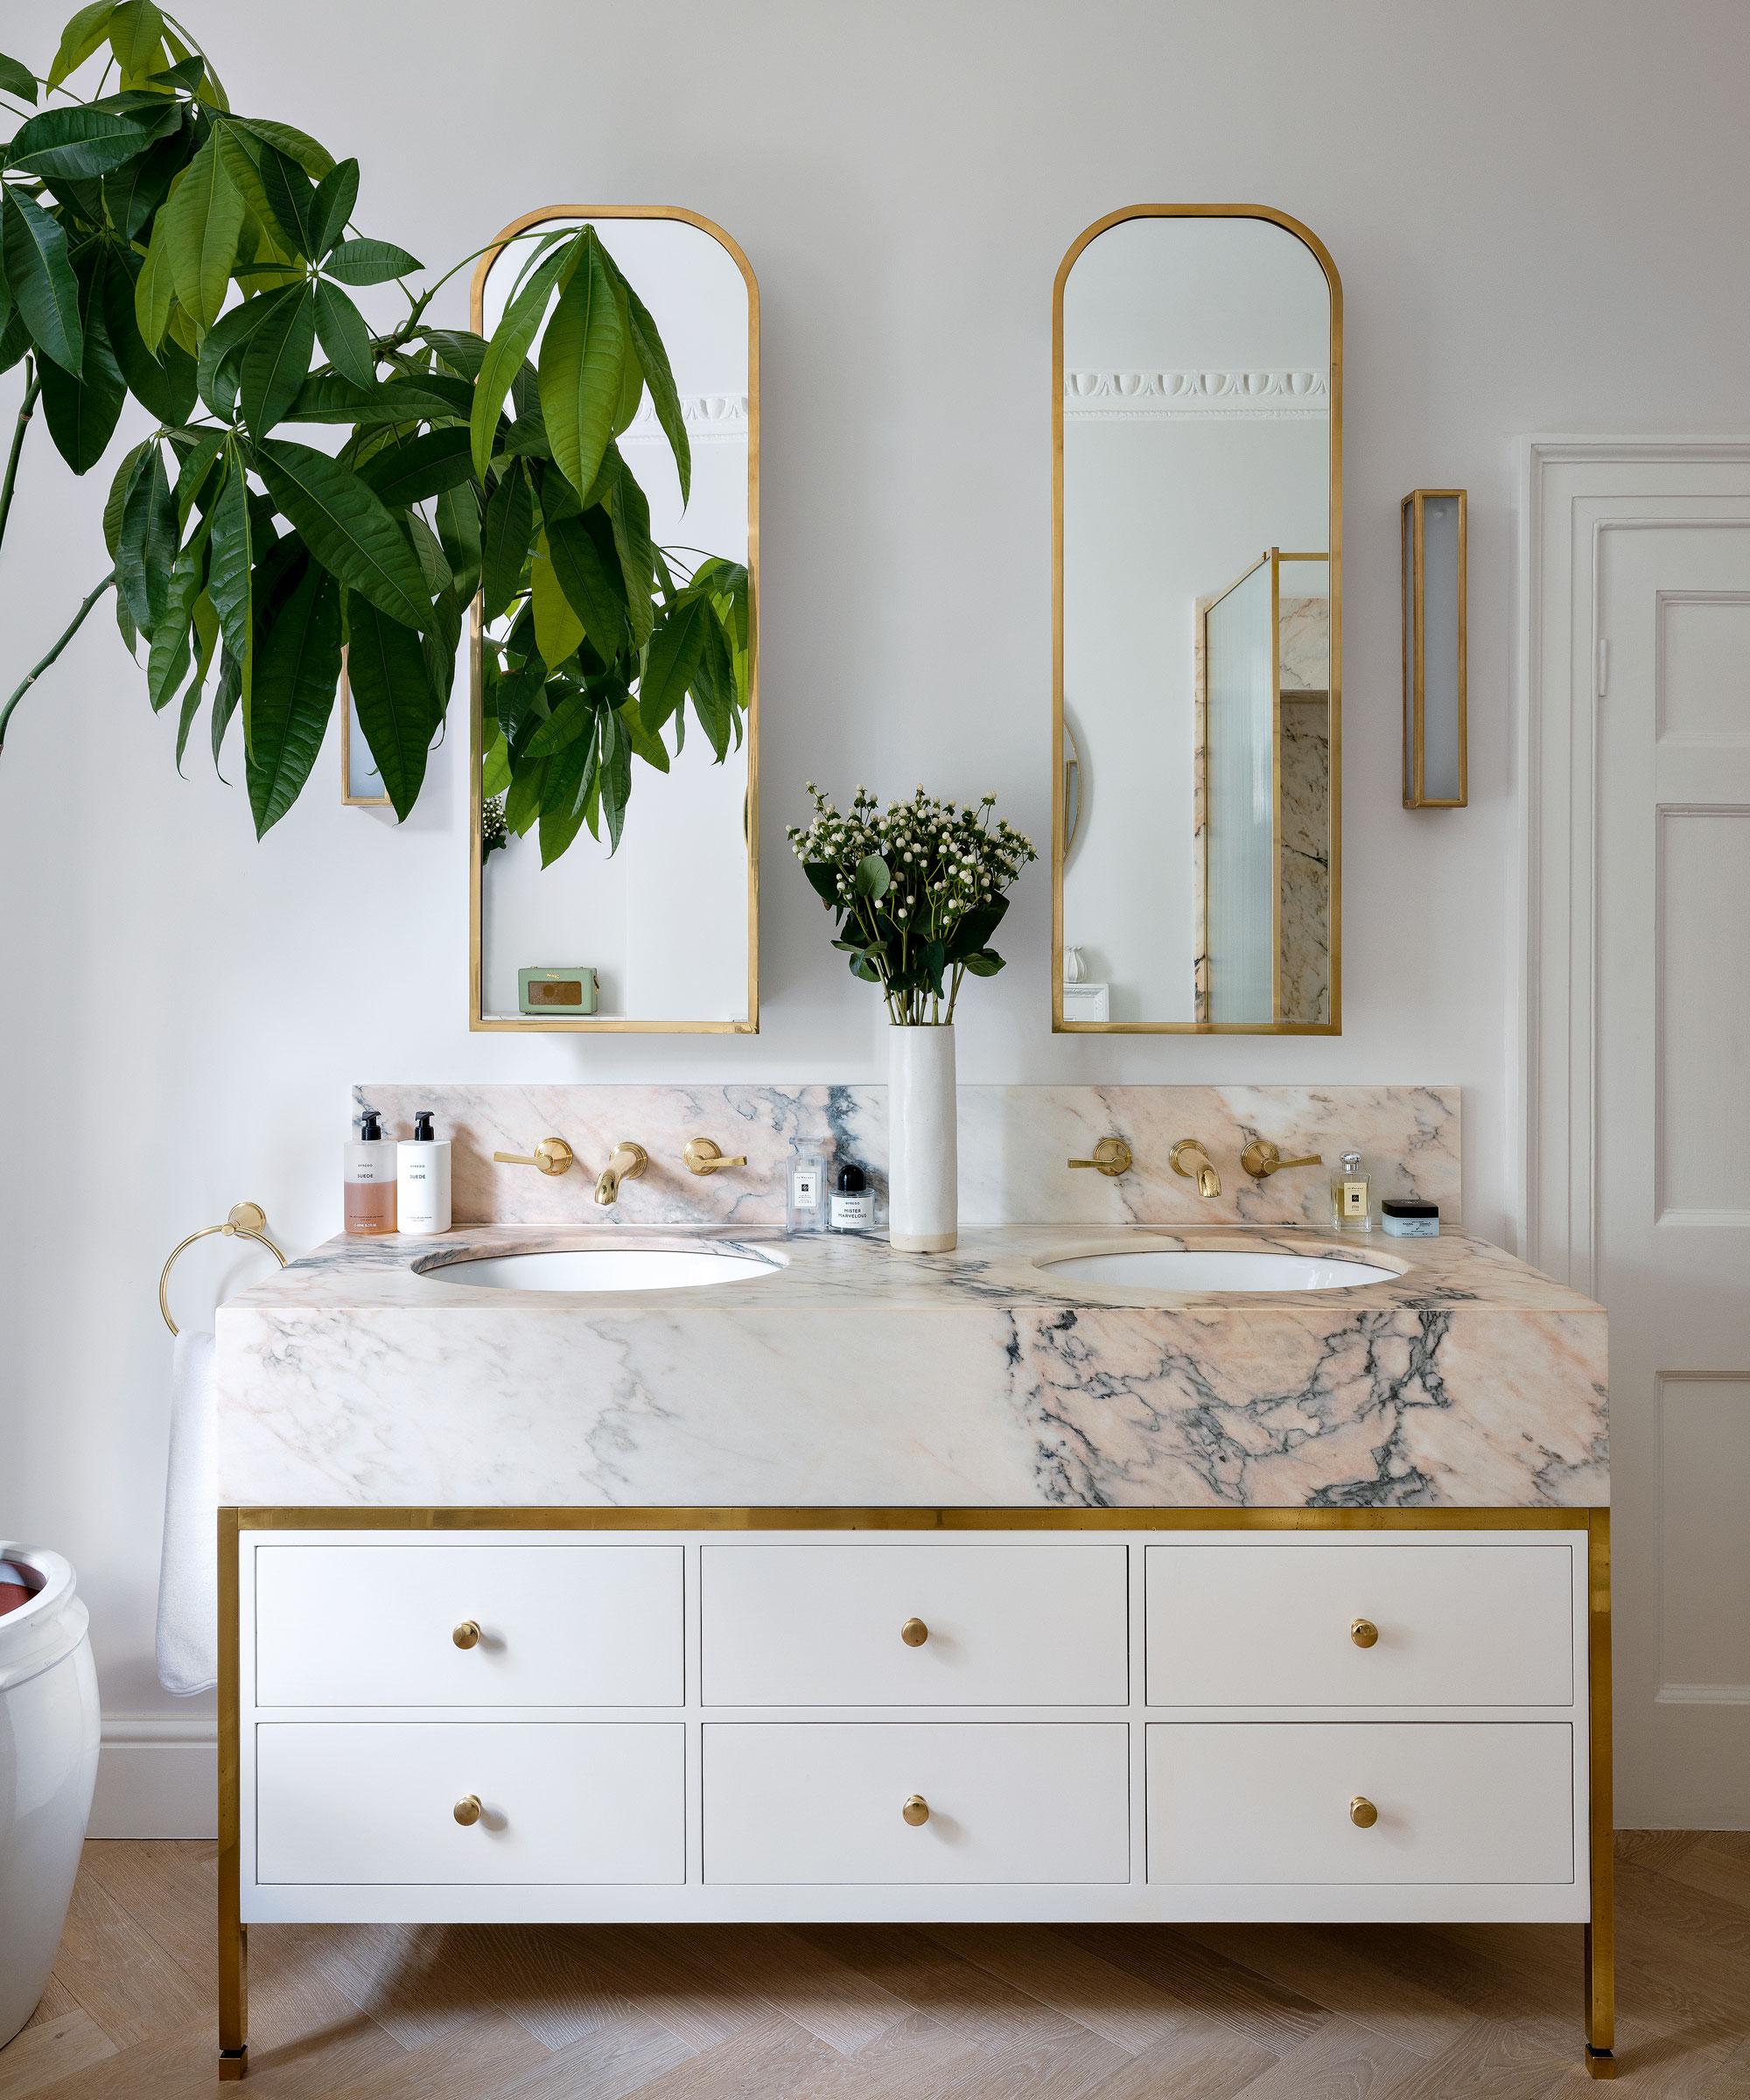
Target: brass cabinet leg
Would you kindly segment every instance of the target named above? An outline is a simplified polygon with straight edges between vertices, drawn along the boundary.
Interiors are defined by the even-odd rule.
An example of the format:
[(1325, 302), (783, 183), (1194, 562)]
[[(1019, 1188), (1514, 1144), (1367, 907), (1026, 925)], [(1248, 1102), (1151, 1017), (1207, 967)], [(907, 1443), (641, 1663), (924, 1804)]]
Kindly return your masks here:
[(218, 1911), (219, 2076), (221, 2082), (242, 2080), (247, 2071), (247, 1929), (241, 1920), (241, 1877), (239, 1676), (239, 1541), (237, 1509), (222, 1508), (218, 1513), (218, 1782), (219, 1885)]
[(1609, 1511), (1595, 1508), (1589, 1512), (1588, 1612), (1591, 1922), (1585, 1928), (1586, 2068), (1593, 2079), (1614, 2078), (1614, 1836)]

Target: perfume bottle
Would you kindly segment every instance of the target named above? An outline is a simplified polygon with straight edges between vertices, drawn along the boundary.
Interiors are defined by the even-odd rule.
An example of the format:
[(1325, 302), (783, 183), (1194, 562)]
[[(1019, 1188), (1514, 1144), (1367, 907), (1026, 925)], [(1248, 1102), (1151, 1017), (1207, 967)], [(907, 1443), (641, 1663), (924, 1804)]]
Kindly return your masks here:
[(1372, 1226), (1370, 1180), (1363, 1169), (1361, 1153), (1348, 1150), (1341, 1154), (1340, 1172), (1330, 1183), (1333, 1222), (1339, 1229), (1351, 1231), (1369, 1231)]

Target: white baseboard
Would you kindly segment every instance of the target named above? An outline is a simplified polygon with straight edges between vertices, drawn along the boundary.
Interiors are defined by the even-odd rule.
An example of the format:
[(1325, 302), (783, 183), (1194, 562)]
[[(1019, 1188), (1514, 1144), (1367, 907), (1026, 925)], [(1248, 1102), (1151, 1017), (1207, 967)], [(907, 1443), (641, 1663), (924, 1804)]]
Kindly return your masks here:
[(215, 1722), (210, 1714), (193, 1715), (105, 1716), (88, 1836), (94, 1838), (209, 1838), (216, 1836), (217, 1757)]

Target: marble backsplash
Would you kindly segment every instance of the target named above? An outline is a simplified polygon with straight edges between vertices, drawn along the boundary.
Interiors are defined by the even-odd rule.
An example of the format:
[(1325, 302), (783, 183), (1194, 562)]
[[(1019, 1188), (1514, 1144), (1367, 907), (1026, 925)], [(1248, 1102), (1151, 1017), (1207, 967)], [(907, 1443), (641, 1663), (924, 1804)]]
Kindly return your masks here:
[[(1341, 1151), (1360, 1151), (1381, 1197), (1434, 1200), (1448, 1229), (1461, 1226), (1460, 1097), (1458, 1087), (964, 1086), (958, 1090), (960, 1222), (965, 1228), (1032, 1223), (1329, 1225), (1328, 1182)], [(491, 1084), (365, 1084), (354, 1088), (355, 1110), (376, 1109), (387, 1137), (411, 1137), (415, 1110), (428, 1108), (452, 1146), (452, 1209), (457, 1223), (723, 1224), (781, 1228), (785, 1223), (787, 1164), (799, 1150), (862, 1166), (880, 1198), (886, 1180), (886, 1086)], [(650, 1166), (610, 1210), (593, 1204), (594, 1177), (619, 1139), (644, 1144)], [(1221, 1196), (1207, 1200), (1169, 1166), (1171, 1144), (1190, 1136), (1204, 1144), (1222, 1182)], [(561, 1178), (492, 1162), (494, 1151), (526, 1153), (547, 1136), (564, 1137), (577, 1153), (577, 1166)], [(1257, 1184), (1240, 1166), (1240, 1153), (1255, 1137), (1274, 1141), (1284, 1159), (1320, 1152), (1323, 1166), (1284, 1170)], [(1118, 1180), (1067, 1166), (1109, 1134), (1124, 1138), (1135, 1156), (1131, 1171)], [(747, 1166), (696, 1178), (682, 1163), (682, 1146), (693, 1137), (714, 1138), (725, 1155), (747, 1154)]]

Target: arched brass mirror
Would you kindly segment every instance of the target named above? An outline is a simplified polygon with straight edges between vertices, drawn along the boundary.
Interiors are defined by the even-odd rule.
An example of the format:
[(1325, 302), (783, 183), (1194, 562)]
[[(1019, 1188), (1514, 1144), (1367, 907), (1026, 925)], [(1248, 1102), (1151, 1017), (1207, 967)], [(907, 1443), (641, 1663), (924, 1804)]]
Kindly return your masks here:
[[(1054, 1026), (1060, 1031), (1339, 1032), (1340, 1028), (1341, 290), (1335, 266), (1314, 234), (1279, 212), (1248, 206), (1138, 206), (1106, 216), (1076, 239), (1058, 273), (1054, 304)], [(1085, 993), (1065, 1001), (1065, 947), (1105, 993), (1099, 1019)]]

